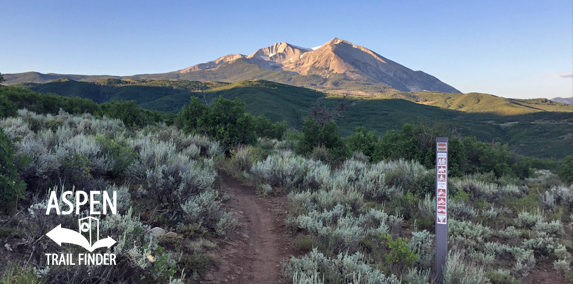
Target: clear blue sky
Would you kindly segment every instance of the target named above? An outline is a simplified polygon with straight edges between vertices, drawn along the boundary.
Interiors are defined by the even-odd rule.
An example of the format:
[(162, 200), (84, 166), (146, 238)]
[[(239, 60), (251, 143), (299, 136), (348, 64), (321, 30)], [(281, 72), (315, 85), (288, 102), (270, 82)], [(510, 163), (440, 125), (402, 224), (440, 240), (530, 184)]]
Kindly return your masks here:
[(175, 71), (231, 53), (250, 54), (259, 48), (283, 41), (306, 47), (318, 46), (336, 37), (364, 46), (413, 70), (420, 70), (433, 75), (463, 92), (481, 92), (511, 98), (573, 97), (573, 0), (531, 1), (527, 0), (461, 1), (457, 0), (385, 1), (282, 1), (192, 1), (107, 1), (19, 0), (0, 3), (0, 73), (11, 73), (34, 71), (47, 73), (127, 75)]

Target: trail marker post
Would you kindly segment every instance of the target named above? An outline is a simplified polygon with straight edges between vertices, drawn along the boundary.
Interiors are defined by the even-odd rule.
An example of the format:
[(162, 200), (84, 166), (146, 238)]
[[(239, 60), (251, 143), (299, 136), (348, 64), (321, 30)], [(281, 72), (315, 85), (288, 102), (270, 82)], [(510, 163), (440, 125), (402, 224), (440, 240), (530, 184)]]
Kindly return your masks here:
[(443, 271), (447, 256), (448, 248), (447, 236), (448, 228), (447, 220), (448, 192), (447, 186), (448, 176), (448, 137), (438, 137), (436, 140), (436, 227), (435, 231), (436, 257), (436, 277), (437, 283), (441, 284), (443, 281)]

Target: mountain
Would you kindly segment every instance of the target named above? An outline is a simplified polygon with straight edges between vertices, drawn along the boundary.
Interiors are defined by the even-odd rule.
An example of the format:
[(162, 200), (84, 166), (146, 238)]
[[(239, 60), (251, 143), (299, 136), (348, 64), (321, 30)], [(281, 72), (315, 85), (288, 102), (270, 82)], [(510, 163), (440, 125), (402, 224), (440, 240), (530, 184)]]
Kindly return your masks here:
[[(458, 90), (442, 82), (438, 79), (421, 71), (414, 71), (382, 56), (367, 48), (353, 44), (344, 40), (335, 38), (317, 48), (303, 48), (285, 42), (277, 43), (265, 48), (258, 49), (250, 55), (236, 54), (227, 55), (208, 62), (199, 64), (174, 72), (155, 74), (145, 74), (123, 77), (130, 79), (161, 79), (165, 80), (176, 79), (196, 81), (210, 81), (237, 82), (250, 79), (259, 79), (308, 88), (341, 95), (364, 96), (392, 93), (401, 91), (410, 92), (433, 91), (459, 94)], [(65, 77), (72, 80), (92, 82), (108, 78), (121, 78), (116, 76), (97, 76), (79, 75), (45, 74), (34, 72), (13, 74), (5, 74), (6, 84), (23, 83), (46, 83), (59, 78)]]
[[(198, 76), (202, 71), (212, 71), (216, 73), (219, 68), (240, 60), (266, 70), (285, 72), (305, 76), (316, 76), (326, 79), (334, 77), (338, 80), (351, 81), (366, 85), (380, 85), (386, 87), (385, 91), (392, 89), (402, 91), (435, 91), (451, 93), (459, 93), (459, 91), (434, 77), (421, 71), (415, 71), (388, 59), (364, 47), (356, 45), (344, 40), (334, 38), (320, 47), (312, 49), (299, 47), (285, 42), (275, 44), (269, 47), (260, 49), (248, 56), (240, 54), (223, 56), (213, 61), (196, 65), (177, 71), (181, 74), (197, 73)], [(330, 80), (326, 80), (316, 87), (330, 89), (340, 83), (334, 82), (333, 87), (325, 83)]]
[(573, 99), (572, 97), (566, 98), (557, 97), (552, 99), (551, 100), (551, 101), (573, 105)]

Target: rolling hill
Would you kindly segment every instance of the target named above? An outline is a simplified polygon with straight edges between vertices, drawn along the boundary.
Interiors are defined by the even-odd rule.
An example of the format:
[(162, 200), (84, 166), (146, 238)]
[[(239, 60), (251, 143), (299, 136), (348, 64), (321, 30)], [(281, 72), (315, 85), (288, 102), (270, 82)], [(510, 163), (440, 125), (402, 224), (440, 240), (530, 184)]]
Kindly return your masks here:
[(354, 98), (337, 95), (330, 95), (310, 89), (261, 80), (248, 80), (235, 83), (176, 80), (160, 80), (106, 79), (95, 83), (81, 82), (65, 79), (61, 79), (47, 84), (31, 84), (26, 86), (32, 90), (44, 93), (54, 93), (66, 96), (79, 96), (101, 102), (112, 100), (134, 100), (142, 107), (154, 110), (176, 113), (188, 102), (191, 96), (199, 97), (206, 104), (212, 103), (219, 96), (229, 99), (239, 98), (246, 103), (246, 110), (255, 115), (263, 114), (274, 122), (285, 120), (295, 129), (300, 129), (305, 116), (309, 114), (318, 99), (323, 98), (326, 105), (332, 107), (344, 101), (347, 107), (342, 120), (337, 121), (340, 133), (345, 136), (354, 132), (356, 127), (363, 126), (382, 135), (389, 130), (398, 129), (405, 123), (444, 124), (461, 136), (475, 136), (481, 141), (508, 143), (514, 151), (531, 156), (561, 158), (573, 153), (573, 106), (549, 101), (544, 99), (532, 100), (507, 99), (485, 94), (472, 93), (466, 94), (458, 94), (431, 92), (402, 92), (386, 96)]

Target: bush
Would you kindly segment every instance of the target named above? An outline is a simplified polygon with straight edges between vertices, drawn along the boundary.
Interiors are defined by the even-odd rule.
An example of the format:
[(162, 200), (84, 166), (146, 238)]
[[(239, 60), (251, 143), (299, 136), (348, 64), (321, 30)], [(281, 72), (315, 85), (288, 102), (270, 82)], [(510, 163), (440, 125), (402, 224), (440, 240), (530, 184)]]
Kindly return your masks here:
[(29, 162), (21, 156), (15, 155), (16, 151), (14, 150), (13, 143), (5, 134), (2, 128), (0, 128), (0, 208), (3, 208), (4, 213), (12, 214), (17, 206), (17, 200), (20, 198), (24, 198), (24, 193), (27, 185), (19, 178), (18, 170), (24, 167)]
[(297, 153), (305, 155), (313, 152), (316, 147), (323, 147), (327, 149), (333, 160), (341, 159), (347, 155), (347, 151), (343, 142), (338, 133), (336, 124), (333, 120), (321, 126), (317, 125), (315, 121), (309, 116), (307, 116), (304, 122), (302, 130), (302, 135), (301, 139), (298, 143), (296, 150)]
[(561, 180), (567, 183), (573, 183), (573, 155), (568, 155), (560, 164), (558, 173)]
[(450, 236), (453, 243), (462, 244), (469, 247), (476, 248), (484, 243), (491, 237), (492, 233), (491, 229), (489, 227), (478, 224), (468, 221), (459, 221), (450, 218), (448, 226), (448, 235)]
[(29, 268), (22, 264), (21, 265), (17, 265), (9, 263), (5, 269), (0, 279), (0, 284), (41, 284), (47, 282), (42, 278), (37, 276), (32, 268)]
[(225, 235), (228, 229), (235, 227), (239, 223), (236, 219), (232, 217), (230, 213), (226, 212), (220, 208), (220, 201), (217, 200), (218, 196), (218, 192), (214, 191), (206, 191), (192, 197), (185, 203), (181, 207), (186, 214), (184, 218), (186, 224), (196, 224), (202, 227), (208, 228), (219, 235)]
[(473, 284), (473, 283), (477, 284), (488, 283), (489, 281), (483, 268), (473, 262), (466, 260), (465, 252), (461, 251), (451, 250), (448, 254), (447, 261), (444, 268), (444, 284), (455, 284), (462, 283)]
[(531, 269), (535, 266), (536, 260), (535, 262), (534, 252), (531, 250), (525, 249), (518, 247), (512, 247), (507, 250), (511, 253), (516, 260), (516, 263), (512, 269), (512, 272), (518, 277), (526, 277)]
[(358, 127), (355, 133), (347, 138), (346, 142), (348, 149), (351, 153), (357, 152), (361, 152), (370, 159), (372, 159), (374, 154), (375, 149), (378, 139), (376, 132), (372, 131), (366, 133), (366, 128), (362, 127)]
[(255, 128), (255, 132), (257, 137), (264, 137), (272, 139), (276, 139), (281, 140), (284, 135), (288, 127), (288, 125), (286, 121), (274, 123), (274, 124), (267, 118), (263, 115), (260, 115), (254, 118)]
[(525, 228), (530, 229), (538, 223), (544, 221), (543, 216), (542, 216), (538, 213), (534, 214), (524, 211), (523, 211), (518, 214), (518, 217), (515, 222), (516, 222), (516, 226), (519, 228)]
[(341, 284), (345, 283), (366, 284), (397, 284), (401, 283), (394, 274), (389, 277), (374, 269), (366, 263), (362, 254), (358, 252), (354, 254), (342, 253), (338, 254), (335, 258), (328, 258), (314, 248), (313, 251), (299, 259), (294, 257), (287, 263), (283, 265), (283, 275), (289, 279), (293, 279), (293, 283), (322, 283), (321, 279), (326, 283)]
[(421, 270), (431, 269), (431, 265), (434, 258), (435, 251), (432, 246), (435, 236), (426, 230), (416, 232), (412, 232), (412, 237), (408, 243), (408, 246), (412, 252), (416, 254), (419, 258), (417, 265)]
[(406, 268), (411, 266), (414, 263), (420, 260), (419, 256), (414, 253), (410, 249), (408, 245), (407, 239), (398, 237), (396, 240), (393, 240), (391, 235), (387, 233), (383, 233), (380, 237), (383, 239), (382, 243), (386, 245), (389, 251), (386, 255), (386, 264), (391, 266), (393, 270), (398, 271), (400, 275)]
[(402, 220), (378, 210), (371, 209), (365, 214), (355, 217), (350, 214), (346, 213), (343, 205), (338, 204), (331, 210), (321, 212), (317, 211), (311, 211), (308, 213), (288, 220), (289, 224), (294, 227), (305, 231), (309, 234), (313, 236), (329, 251), (335, 254), (345, 251), (350, 252), (354, 252), (358, 250), (360, 242), (364, 240), (373, 241), (377, 239), (382, 233), (386, 233), (398, 223), (399, 224)]
[(548, 209), (551, 209), (558, 205), (569, 207), (573, 206), (573, 187), (559, 186), (553, 186), (542, 194), (541, 195), (541, 200)]
[(124, 177), (126, 168), (132, 164), (136, 157), (136, 153), (132, 149), (126, 145), (122, 145), (117, 142), (117, 140), (111, 139), (106, 139), (100, 136), (95, 139), (100, 143), (102, 151), (108, 158), (112, 160), (111, 163), (110, 175), (113, 177)]
[(109, 101), (101, 104), (101, 109), (100, 113), (104, 116), (111, 118), (119, 119), (123, 121), (127, 127), (143, 127), (150, 124), (159, 122), (163, 121), (159, 113), (159, 112), (143, 109), (138, 107), (135, 101)]
[[(207, 135), (219, 141), (222, 145), (225, 151), (229, 151), (235, 146), (239, 144), (253, 144), (256, 140), (255, 128), (256, 126), (255, 118), (251, 115), (245, 112), (244, 107), (246, 105), (237, 98), (233, 101), (228, 100), (221, 97), (217, 98), (212, 108), (202, 105), (197, 97), (192, 97), (190, 103), (184, 107), (178, 115), (178, 120), (182, 122), (184, 132), (188, 133), (193, 132)], [(275, 133), (277, 136), (280, 128), (278, 125)]]

